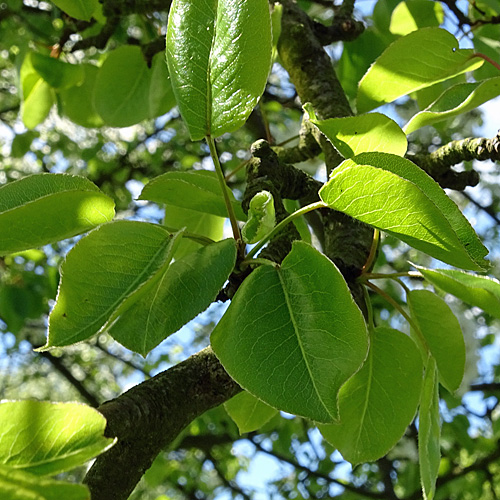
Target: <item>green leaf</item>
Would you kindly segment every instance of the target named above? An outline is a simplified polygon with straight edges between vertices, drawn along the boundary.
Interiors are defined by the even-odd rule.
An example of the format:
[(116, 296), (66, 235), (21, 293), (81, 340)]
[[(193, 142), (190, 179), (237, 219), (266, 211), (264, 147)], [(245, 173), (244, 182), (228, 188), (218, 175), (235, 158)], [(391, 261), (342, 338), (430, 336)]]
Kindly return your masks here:
[(269, 406), (247, 392), (243, 391), (223, 404), (227, 412), (237, 425), (240, 433), (241, 434), (255, 431), (259, 429), (273, 417), (278, 414), (277, 410)]
[(318, 120), (311, 105), (307, 103), (304, 108), (309, 114), (310, 120), (322, 132), (341, 154), (345, 158), (350, 158), (361, 153), (377, 151), (396, 154), (403, 157), (406, 152), (407, 148), (407, 141), (406, 136), (397, 123), (383, 114), (377, 113), (340, 118), (332, 118), (325, 120)]
[(459, 49), (457, 39), (447, 31), (439, 28), (423, 28), (397, 40), (388, 47), (369, 69), (360, 82), (357, 98), (357, 108), (359, 113), (363, 113), (415, 91), (424, 88), (462, 73), (476, 69), (483, 64), (483, 60), (471, 59), (473, 49)]
[(134, 304), (118, 318), (109, 331), (110, 335), (126, 347), (144, 356), (157, 345), (207, 308), (215, 299), (234, 267), (236, 259), (236, 245), (232, 238), (209, 245), (174, 262), (158, 282)]
[(50, 86), (39, 74), (32, 65), (32, 53), (28, 53), (24, 59), (20, 71), (20, 79), (22, 94), (21, 117), (25, 125), (28, 129), (32, 129), (44, 121), (55, 102), (55, 95), (53, 90)]
[(247, 243), (251, 244), (256, 243), (259, 241), (274, 228), (276, 222), (275, 215), (274, 200), (272, 195), (270, 192), (263, 190), (254, 195), (249, 204), (249, 216), (247, 221), (242, 228), (241, 232), (243, 240)]
[(339, 406), (340, 422), (319, 427), (323, 435), (352, 465), (363, 462), (376, 460), (386, 454), (398, 442), (413, 419), (419, 402), (423, 371), (421, 356), (413, 341), (406, 335), (396, 330), (382, 327), (375, 329), (371, 338), (369, 354), (362, 368), (342, 386), (339, 396)]
[(98, 5), (98, 0), (51, 0), (55, 5), (67, 14), (72, 17), (81, 20), (90, 21)]
[(99, 68), (91, 64), (82, 64), (81, 66), (84, 73), (84, 77), (80, 85), (66, 89), (62, 89), (59, 93), (61, 100), (63, 113), (72, 121), (77, 124), (88, 128), (99, 127), (105, 124), (97, 112), (94, 103), (94, 92), (97, 76), (99, 73)]
[[(474, 31), (473, 41), (475, 52), (478, 52), (490, 57), (493, 61), (498, 61), (498, 56), (500, 48), (500, 41), (498, 35), (498, 26), (491, 24), (485, 24), (483, 25), (479, 25)], [(475, 71), (473, 75), (476, 81), (498, 76), (498, 69), (490, 64), (485, 64)], [(498, 10), (498, 5), (495, 9)]]
[(439, 96), (438, 99), (431, 104), (424, 110), (418, 113), (408, 122), (404, 128), (405, 132), (408, 134), (424, 126), (432, 124), (458, 115), (475, 109), (484, 103), (500, 95), (500, 76), (479, 82), (458, 84), (448, 89)]
[[(220, 241), (223, 237), (225, 218), (184, 208), (168, 205), (165, 208), (164, 225), (170, 228), (186, 228), (186, 231), (205, 236), (215, 241)], [(180, 259), (186, 255), (200, 248), (200, 244), (192, 239), (183, 238), (177, 248), (174, 255), (175, 259)]]
[[(163, 174), (150, 181), (144, 188), (138, 200), (146, 200), (184, 208), (221, 217), (228, 217), (220, 185), (216, 175), (213, 171), (200, 170), (181, 172), (174, 171)], [(246, 216), (243, 211), (240, 203), (235, 199), (233, 193), (228, 189), (228, 193), (238, 220), (246, 220)]]
[(69, 88), (73, 86), (78, 85), (83, 81), (84, 75), (83, 67), (80, 65), (66, 63), (53, 57), (52, 57), (35, 52), (31, 54), (31, 60), (33, 67), (44, 80), (53, 88), (60, 89)]
[(37, 174), (0, 186), (0, 255), (3, 255), (40, 246), (74, 236), (112, 219), (114, 215), (114, 201), (100, 191), (93, 183), (82, 177), (63, 174)]
[(434, 180), (410, 161), (395, 155), (375, 152), (376, 153), (364, 153), (344, 162), (334, 170), (329, 180), (320, 191), (320, 198), (331, 207), (397, 237), (411, 246), (451, 265), (466, 269), (481, 270), (489, 265), (483, 258), (489, 252), (483, 245), (465, 217), (454, 203)]
[(153, 59), (152, 69), (148, 67), (139, 46), (124, 45), (116, 49), (109, 54), (98, 73), (94, 91), (94, 104), (97, 111), (107, 125), (118, 127), (130, 126), (149, 118), (154, 118), (167, 112), (173, 107), (175, 103), (166, 65), (159, 54)]
[(55, 306), (49, 317), (49, 330), (47, 343), (44, 349), (56, 346), (68, 345), (85, 340), (103, 330), (161, 279), (169, 264), (181, 233), (171, 235), (161, 226), (135, 221), (117, 221), (99, 227), (80, 240), (68, 254), (61, 267), (61, 279)]
[(362, 315), (354, 301), (341, 274), (332, 262), (308, 244), (294, 241), (291, 251), (278, 269), (271, 266), (262, 266), (252, 272), (239, 289), (226, 312), (212, 333), (211, 340), (214, 351), (230, 375), (245, 389), (258, 398), (275, 408), (306, 417), (319, 422), (330, 423), (338, 419), (337, 394), (340, 388), (359, 368), (367, 354), (368, 342), (366, 328)]
[[(380, 33), (369, 26), (359, 37), (354, 40), (344, 44), (342, 54), (335, 68), (339, 78), (342, 83), (342, 87), (348, 97), (353, 100), (355, 99), (359, 82), (373, 61), (383, 52), (387, 45), (385, 40)], [(380, 0), (376, 4), (374, 9), (381, 4)]]
[(0, 466), (0, 498), (6, 500), (90, 500), (90, 493), (88, 489), (85, 485), (71, 483), (40, 477), (23, 471), (17, 470), (4, 466)]
[(39, 137), (39, 133), (35, 131), (30, 131), (20, 134), (16, 134), (12, 142), (11, 147), (11, 151), (10, 156), (13, 158), (22, 158), (26, 153), (30, 151), (31, 145), (35, 139)]
[(426, 369), (420, 402), (418, 434), (420, 472), (423, 495), (425, 500), (432, 500), (434, 496), (440, 461), (440, 426), (439, 407), (438, 378), (435, 358), (430, 356)]
[(235, 130), (244, 124), (264, 90), (271, 64), (272, 49), (270, 12), (268, 0), (209, 0), (201, 4), (190, 0), (174, 0), (170, 9), (167, 34), (166, 55), (173, 86), (180, 112), (188, 127), (192, 140), (198, 140), (208, 135), (215, 137)]
[(457, 297), (468, 304), (479, 307), (489, 314), (500, 319), (500, 281), (490, 277), (480, 276), (456, 270), (438, 269), (428, 269), (418, 266), (414, 266), (421, 272), (425, 279), (440, 289)]
[(437, 27), (444, 21), (444, 12), (442, 7), (439, 3), (429, 0), (408, 0), (398, 4), (394, 10), (391, 17), (390, 28), (391, 33), (398, 35), (406, 35), (420, 28), (429, 27)]
[(462, 380), (465, 367), (465, 344), (462, 332), (457, 319), (445, 301), (435, 294), (427, 290), (413, 290), (407, 296), (412, 318), (417, 324), (426, 341), (432, 355), (436, 360), (442, 385), (450, 392), (457, 390)]
[(106, 421), (102, 414), (89, 406), (77, 403), (55, 403), (35, 401), (0, 402), (0, 464), (15, 469), (39, 475), (53, 475), (70, 470), (83, 464), (111, 447), (116, 440), (103, 437)]

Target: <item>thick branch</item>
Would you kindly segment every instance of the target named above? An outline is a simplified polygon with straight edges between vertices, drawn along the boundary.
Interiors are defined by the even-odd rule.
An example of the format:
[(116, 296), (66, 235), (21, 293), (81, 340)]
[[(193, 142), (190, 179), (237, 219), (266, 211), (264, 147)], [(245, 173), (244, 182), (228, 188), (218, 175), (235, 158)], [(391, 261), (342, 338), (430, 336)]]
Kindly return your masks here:
[(186, 425), (206, 411), (226, 401), (242, 389), (231, 379), (215, 356), (211, 348), (206, 348), (196, 355), (128, 391), (116, 399), (103, 404), (98, 410), (107, 418), (106, 436), (118, 437), (118, 443), (110, 450), (97, 458), (95, 463), (88, 473), (84, 482), (89, 486), (93, 500), (126, 500), (144, 473), (151, 465), (156, 456), (164, 449), (168, 447)]
[[(310, 102), (320, 119), (348, 116), (353, 115), (347, 98), (334, 71), (331, 60), (314, 32), (314, 28), (308, 16), (291, 0), (283, 0), (282, 30), (278, 44), (279, 52), (285, 68), (288, 72), (302, 103)], [(324, 253), (335, 262), (345, 277), (358, 304), (362, 307), (364, 301), (361, 286), (354, 281), (359, 274), (369, 255), (374, 232), (371, 227), (355, 221), (342, 213), (327, 210), (324, 214)], [(336, 167), (343, 159), (323, 136), (321, 142), (328, 171)]]
[(500, 161), (500, 132), (493, 139), (479, 138), (468, 138), (461, 140), (451, 142), (441, 147), (431, 154), (424, 154), (408, 155), (407, 157), (425, 171), (432, 177), (444, 188), (449, 188), (457, 190), (462, 190), (469, 186), (473, 186), (477, 184), (479, 180), (479, 175), (474, 171), (458, 172), (451, 170), (451, 166), (455, 165), (464, 161), (478, 160), (482, 161), (487, 160), (496, 161)]

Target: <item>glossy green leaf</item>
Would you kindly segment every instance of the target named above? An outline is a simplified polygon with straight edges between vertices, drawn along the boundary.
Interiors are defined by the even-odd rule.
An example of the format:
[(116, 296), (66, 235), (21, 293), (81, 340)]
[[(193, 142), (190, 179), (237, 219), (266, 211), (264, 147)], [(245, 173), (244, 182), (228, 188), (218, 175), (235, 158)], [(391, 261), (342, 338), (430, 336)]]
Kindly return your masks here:
[(55, 95), (53, 90), (50, 86), (39, 74), (32, 65), (32, 53), (28, 53), (24, 59), (20, 71), (20, 80), (22, 93), (21, 116), (23, 122), (28, 129), (32, 129), (45, 120), (52, 106), (55, 102)]
[(245, 389), (258, 398), (275, 408), (306, 417), (319, 422), (330, 423), (338, 419), (337, 395), (340, 388), (359, 368), (367, 354), (368, 342), (366, 328), (362, 315), (354, 301), (341, 274), (332, 262), (308, 244), (294, 241), (292, 250), (278, 269), (272, 266), (260, 266), (242, 284), (224, 315), (212, 333), (211, 340), (214, 351), (230, 375)]
[(90, 21), (90, 20), (98, 5), (98, 0), (52, 0), (53, 3), (63, 11), (70, 16), (80, 20)]
[(104, 62), (97, 76), (94, 92), (94, 107), (107, 125), (118, 127), (123, 127), (135, 124), (149, 118), (154, 118), (169, 111), (175, 103), (166, 65), (160, 53), (153, 60), (153, 66), (149, 69), (139, 46), (125, 45), (111, 52)]
[(364, 153), (344, 162), (334, 170), (328, 182), (320, 191), (320, 198), (331, 207), (397, 237), (415, 248), (449, 264), (466, 269), (481, 270), (489, 265), (483, 258), (489, 252), (483, 245), (465, 217), (437, 183), (413, 163), (398, 156), (385, 153)]
[[(385, 49), (387, 44), (385, 39), (378, 30), (368, 27), (361, 35), (354, 40), (344, 44), (342, 54), (335, 69), (340, 81), (342, 82), (342, 87), (348, 97), (353, 100), (356, 98), (359, 82), (370, 66), (374, 61)], [(375, 8), (380, 4), (380, 0), (375, 4)]]
[(435, 101), (424, 110), (412, 117), (404, 128), (406, 133), (410, 133), (424, 126), (432, 124), (458, 115), (475, 109), (484, 103), (500, 95), (500, 76), (479, 82), (458, 84), (448, 89)]
[(332, 118), (325, 120), (317, 120), (312, 107), (309, 103), (303, 107), (309, 114), (310, 120), (322, 132), (341, 154), (345, 158), (351, 158), (356, 155), (366, 152), (379, 151), (404, 156), (407, 149), (407, 141), (406, 136), (397, 123), (383, 114), (377, 113), (340, 118)]
[(0, 499), (6, 500), (90, 500), (90, 493), (88, 489), (85, 485), (70, 483), (42, 477), (5, 466), (0, 466)]
[(81, 233), (112, 219), (114, 215), (114, 201), (100, 191), (93, 183), (82, 177), (63, 174), (37, 174), (0, 186), (0, 255), (3, 255), (52, 243)]
[(419, 458), (421, 482), (423, 491), (424, 500), (432, 500), (434, 496), (440, 461), (440, 425), (439, 406), (438, 377), (436, 363), (435, 359), (430, 356), (426, 369), (420, 402), (418, 434)]
[(388, 47), (369, 69), (360, 82), (357, 98), (357, 108), (359, 113), (363, 113), (415, 91), (465, 72), (474, 70), (482, 65), (483, 61), (476, 58), (471, 59), (474, 50), (468, 49), (459, 49), (457, 39), (447, 31), (439, 28), (424, 28), (413, 32), (397, 40)]
[(399, 3), (392, 13), (389, 30), (394, 34), (399, 35), (406, 35), (420, 28), (429, 27), (437, 27), (444, 21), (444, 12), (442, 6), (437, 2), (429, 0), (407, 0)]
[(468, 304), (479, 307), (489, 314), (500, 319), (500, 282), (496, 279), (455, 270), (441, 269), (428, 269), (418, 266), (414, 266), (421, 272), (425, 279), (440, 289), (457, 297)]
[(234, 268), (236, 257), (236, 245), (232, 238), (206, 246), (180, 260), (176, 260), (154, 286), (117, 319), (108, 332), (124, 346), (144, 356), (162, 341), (207, 308), (214, 300)]
[(170, 9), (167, 34), (166, 54), (174, 91), (181, 114), (187, 125), (192, 139), (197, 140), (209, 135), (216, 137), (235, 130), (244, 124), (264, 90), (271, 63), (272, 48), (269, 3), (265, 0), (209, 0), (200, 4), (189, 0), (174, 0)]
[(237, 425), (241, 434), (258, 430), (273, 417), (278, 414), (278, 411), (258, 399), (246, 391), (243, 391), (232, 398), (223, 405), (227, 412)]
[[(228, 217), (220, 185), (216, 175), (213, 171), (200, 170), (181, 172), (174, 171), (163, 174), (150, 181), (144, 188), (139, 198), (141, 200), (147, 200), (188, 209), (221, 217)], [(238, 220), (246, 220), (246, 216), (243, 211), (240, 204), (228, 188), (228, 193)]]
[(103, 452), (114, 444), (115, 440), (103, 437), (106, 421), (102, 414), (89, 406), (77, 403), (55, 403), (35, 401), (0, 402), (0, 464), (19, 470), (39, 475), (54, 475), (81, 465)]
[(68, 254), (61, 267), (61, 280), (55, 305), (49, 317), (49, 330), (46, 348), (68, 345), (85, 340), (104, 329), (152, 287), (166, 272), (181, 233), (172, 235), (161, 226), (135, 221), (117, 221), (99, 227), (80, 240)]
[(445, 301), (435, 294), (427, 290), (412, 290), (408, 295), (408, 302), (413, 320), (418, 326), (426, 341), (432, 355), (436, 360), (440, 381), (445, 388), (452, 392), (458, 389), (463, 377), (465, 366), (465, 343), (459, 322)]
[(53, 57), (34, 52), (31, 55), (31, 60), (33, 67), (44, 80), (52, 87), (58, 89), (69, 88), (73, 86), (78, 85), (83, 81), (84, 75), (83, 67), (80, 65), (66, 63)]
[(81, 64), (84, 75), (83, 80), (79, 85), (59, 91), (62, 111), (70, 120), (79, 125), (91, 128), (96, 127), (100, 127), (105, 124), (96, 110), (93, 97), (97, 76), (99, 73), (99, 68), (91, 64)]
[(406, 335), (396, 330), (383, 327), (375, 329), (371, 337), (369, 354), (362, 368), (342, 386), (339, 396), (339, 406), (340, 422), (319, 427), (323, 435), (351, 464), (377, 460), (386, 454), (399, 440), (414, 417), (418, 406), (423, 375), (423, 367), (420, 354), (414, 342)]
[(249, 206), (248, 219), (242, 228), (241, 232), (243, 240), (247, 243), (252, 244), (258, 242), (274, 228), (276, 222), (275, 213), (274, 200), (272, 194), (269, 192), (264, 190), (254, 195), (250, 202)]
[[(169, 205), (165, 205), (165, 210), (164, 225), (169, 228), (175, 229), (186, 228), (186, 231), (205, 236), (215, 241), (219, 241), (223, 238), (225, 218), (184, 208)], [(180, 259), (186, 255), (199, 249), (201, 244), (189, 238), (182, 238), (174, 254), (175, 259)]]

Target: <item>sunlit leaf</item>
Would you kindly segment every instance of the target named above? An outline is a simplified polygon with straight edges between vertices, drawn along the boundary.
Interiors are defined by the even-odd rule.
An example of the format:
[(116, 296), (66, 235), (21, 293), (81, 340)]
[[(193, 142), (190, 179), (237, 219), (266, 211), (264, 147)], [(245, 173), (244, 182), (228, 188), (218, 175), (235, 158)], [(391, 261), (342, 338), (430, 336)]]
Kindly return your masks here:
[(479, 307), (489, 314), (500, 319), (500, 282), (496, 279), (455, 270), (441, 269), (427, 269), (419, 266), (415, 266), (430, 283), (444, 291), (457, 297), (468, 304)]
[(180, 238), (180, 233), (172, 235), (161, 226), (135, 221), (117, 221), (99, 227), (77, 243), (67, 256), (61, 267), (61, 280), (55, 306), (49, 317), (49, 334), (45, 348), (68, 345), (87, 339), (102, 330), (149, 290), (166, 272), (177, 243)]
[(23, 122), (28, 129), (33, 128), (44, 121), (55, 102), (55, 95), (53, 90), (49, 84), (40, 76), (33, 66), (31, 58), (32, 53), (28, 53), (24, 59), (23, 63), (20, 70), (20, 80), (22, 93), (21, 116)]
[(361, 312), (355, 303), (341, 274), (331, 261), (305, 242), (294, 242), (292, 250), (278, 269), (272, 266), (262, 266), (252, 272), (239, 289), (226, 312), (212, 333), (211, 340), (214, 351), (230, 375), (246, 390), (272, 407), (309, 418), (319, 422), (330, 423), (338, 419), (337, 394), (340, 388), (359, 368), (366, 356), (368, 345), (366, 328)]
[(329, 181), (320, 191), (320, 196), (329, 206), (397, 237), (415, 248), (449, 264), (466, 269), (481, 270), (489, 265), (483, 258), (488, 252), (460, 210), (435, 181), (413, 163), (401, 157), (385, 153), (364, 153), (344, 162), (333, 171)]
[(270, 68), (272, 48), (269, 4), (267, 0), (210, 0), (200, 3), (189, 0), (174, 0), (170, 9), (167, 35), (166, 54), (174, 91), (180, 111), (188, 127), (192, 139), (197, 140), (209, 135), (218, 136), (235, 130), (243, 125), (263, 92)]
[(350, 158), (361, 153), (377, 151), (396, 154), (403, 157), (406, 152), (407, 148), (406, 135), (394, 121), (383, 114), (377, 113), (340, 118), (332, 118), (325, 120), (318, 120), (311, 105), (307, 104), (303, 107), (309, 114), (311, 122), (316, 125), (319, 129), (345, 158)]
[(439, 28), (424, 28), (413, 32), (393, 42), (382, 54), (369, 69), (360, 82), (357, 98), (357, 104), (358, 112), (363, 113), (415, 91), (465, 72), (474, 70), (482, 65), (484, 61), (471, 57), (474, 52), (470, 49), (459, 49), (457, 39), (447, 31)]
[(0, 498), (6, 500), (90, 500), (90, 492), (85, 485), (71, 483), (53, 479), (45, 478), (19, 470), (4, 466), (0, 466)]
[(254, 431), (259, 429), (279, 412), (245, 391), (243, 391), (232, 398), (223, 405), (230, 416), (236, 423), (241, 434)]
[(234, 267), (236, 258), (236, 247), (234, 239), (227, 240), (209, 245), (174, 262), (153, 287), (117, 319), (109, 332), (115, 339), (128, 348), (144, 356), (162, 341), (207, 308), (215, 299)]
[(84, 73), (83, 81), (79, 85), (66, 89), (62, 89), (59, 93), (61, 100), (61, 108), (63, 113), (76, 124), (86, 127), (99, 127), (104, 125), (103, 120), (97, 112), (94, 103), (94, 92), (97, 76), (99, 73), (99, 68), (91, 64), (82, 64), (81, 66)]
[[(210, 214), (166, 204), (165, 209), (164, 225), (173, 230), (177, 230), (180, 228), (186, 228), (186, 231), (204, 236), (214, 241), (218, 241), (223, 238), (225, 217), (221, 217)], [(186, 255), (199, 249), (201, 244), (189, 238), (182, 238), (176, 250), (174, 255), (176, 259), (180, 259)]]
[(386, 454), (399, 440), (414, 417), (418, 406), (423, 373), (423, 367), (419, 351), (411, 339), (406, 335), (396, 330), (381, 327), (376, 329), (371, 336), (369, 354), (362, 368), (344, 384), (339, 395), (339, 408), (340, 422), (319, 427), (323, 435), (351, 464), (377, 460)]
[(446, 90), (441, 96), (424, 110), (412, 117), (404, 128), (405, 132), (408, 134), (424, 126), (432, 124), (467, 112), (500, 95), (500, 76), (479, 82), (458, 84)]
[(31, 59), (33, 67), (48, 84), (54, 88), (58, 89), (69, 88), (73, 86), (78, 85), (83, 81), (84, 74), (83, 67), (80, 65), (66, 63), (58, 59), (35, 52), (31, 54)]
[(462, 332), (457, 319), (445, 301), (435, 294), (427, 290), (413, 290), (407, 295), (412, 318), (417, 324), (426, 341), (431, 353), (436, 360), (441, 383), (451, 392), (457, 390), (462, 380), (465, 367), (465, 344)]
[(406, 35), (420, 28), (427, 27), (437, 27), (444, 21), (444, 14), (443, 7), (437, 2), (429, 0), (407, 0), (399, 3), (392, 13), (389, 30), (394, 34), (399, 35)]
[(125, 45), (116, 49), (109, 54), (98, 73), (94, 91), (94, 104), (97, 111), (107, 125), (119, 127), (124, 127), (138, 123), (148, 118), (153, 118), (163, 114), (170, 110), (175, 104), (167, 69), (166, 65), (160, 54), (154, 57), (152, 68), (149, 69), (139, 46)]
[(80, 20), (90, 21), (91, 18), (98, 5), (98, 0), (52, 0), (55, 5), (70, 16)]
[(56, 403), (33, 401), (1, 402), (0, 405), (0, 464), (19, 470), (39, 475), (54, 475), (77, 467), (98, 455), (113, 445), (116, 440), (103, 437), (106, 421), (102, 414), (89, 406), (77, 403)]
[(100, 191), (93, 183), (82, 177), (63, 174), (37, 174), (0, 186), (0, 255), (3, 255), (52, 243), (84, 232), (113, 218), (114, 214), (114, 201)]
[[(141, 200), (147, 200), (188, 209), (221, 217), (227, 217), (227, 210), (225, 206), (220, 184), (214, 171), (201, 170), (181, 172), (174, 171), (163, 174), (150, 181), (144, 188), (139, 198)], [(232, 204), (238, 220), (246, 220), (246, 216), (243, 211), (240, 204), (228, 188), (228, 194)]]
[(419, 458), (421, 482), (423, 491), (424, 500), (432, 500), (434, 496), (440, 461), (440, 425), (439, 406), (438, 377), (435, 359), (430, 356), (426, 369), (420, 402), (418, 434)]

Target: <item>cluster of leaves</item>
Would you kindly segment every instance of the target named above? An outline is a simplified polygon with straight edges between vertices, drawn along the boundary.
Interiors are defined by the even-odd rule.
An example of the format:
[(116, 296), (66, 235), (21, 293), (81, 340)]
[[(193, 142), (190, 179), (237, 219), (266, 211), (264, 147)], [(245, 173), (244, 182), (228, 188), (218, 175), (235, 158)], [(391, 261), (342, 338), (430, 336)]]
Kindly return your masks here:
[[(211, 334), (211, 345), (227, 372), (246, 390), (225, 405), (241, 432), (255, 431), (275, 417), (279, 410), (305, 417), (318, 425), (324, 437), (353, 464), (380, 459), (397, 443), (419, 410), (418, 438), (421, 482), (425, 498), (433, 498), (440, 462), (439, 383), (452, 394), (461, 385), (465, 362), (465, 345), (459, 323), (440, 293), (450, 294), (499, 318), (500, 281), (464, 271), (487, 271), (486, 249), (463, 214), (437, 183), (407, 158), (407, 132), (464, 113), (500, 94), (500, 77), (495, 76), (472, 83), (456, 82), (464, 73), (481, 69), (483, 62), (468, 49), (459, 49), (456, 39), (447, 31), (431, 26), (409, 26), (405, 2), (394, 11), (389, 29), (395, 40), (356, 81), (357, 112), (365, 113), (405, 95), (425, 95), (430, 104), (410, 119), (403, 130), (384, 114), (372, 113), (345, 118), (318, 119), (313, 105), (305, 103), (306, 118), (332, 143), (344, 159), (318, 193), (321, 201), (301, 209), (275, 226), (273, 201), (268, 192), (260, 192), (250, 202), (248, 218), (226, 183), (215, 148), (214, 137), (235, 131), (244, 124), (264, 91), (273, 56), (272, 24), (267, 0), (211, 2), (203, 9), (189, 0), (175, 0), (170, 10), (167, 37), (167, 68), (157, 54), (149, 69), (138, 47), (123, 46), (111, 52), (100, 66), (69, 63), (36, 51), (26, 55), (20, 70), (23, 97), (22, 118), (28, 129), (41, 123), (57, 100), (60, 113), (82, 126), (127, 126), (168, 112), (176, 102), (193, 140), (206, 139), (216, 169), (167, 172), (149, 181), (138, 198), (167, 206), (164, 224), (115, 219), (114, 201), (86, 178), (64, 174), (37, 174), (0, 186), (0, 255), (9, 255), (89, 232), (75, 244), (60, 267), (61, 281), (50, 317), (46, 350), (85, 341), (105, 331), (124, 346), (144, 356), (213, 303), (228, 277), (251, 270)], [(2, 471), (0, 490), (11, 499), (30, 493), (54, 499), (64, 490), (65, 498), (86, 498), (87, 489), (35, 477), (58, 474), (86, 461), (114, 444), (102, 436), (105, 421), (90, 409), (22, 402), (2, 404), (0, 419), (11, 422), (0, 444)], [(408, 321), (410, 336), (389, 326), (375, 326), (370, 300), (365, 318), (337, 266), (310, 243), (297, 240), (281, 264), (253, 256), (285, 226), (310, 210), (331, 208), (369, 225), (458, 270), (416, 267), (414, 273), (372, 274), (370, 261), (357, 281), (384, 298)], [(54, 3), (72, 17), (84, 20), (99, 16), (97, 2), (58, 2)], [(408, 310), (372, 282), (392, 278), (404, 288)], [(400, 277), (418, 277), (436, 289), (409, 289)], [(349, 54), (369, 30), (343, 53), (339, 72), (346, 72)], [(45, 436), (31, 430), (47, 419), (54, 419)], [(245, 240), (258, 245), (246, 254), (237, 221), (242, 221)], [(408, 55), (417, 46), (427, 65), (417, 65)], [(222, 239), (225, 217), (230, 219), (234, 238)], [(18, 440), (33, 433), (40, 439), (40, 446)], [(72, 429), (55, 432), (69, 419)], [(442, 92), (442, 81), (455, 83)], [(433, 7), (431, 19), (441, 14)]]

